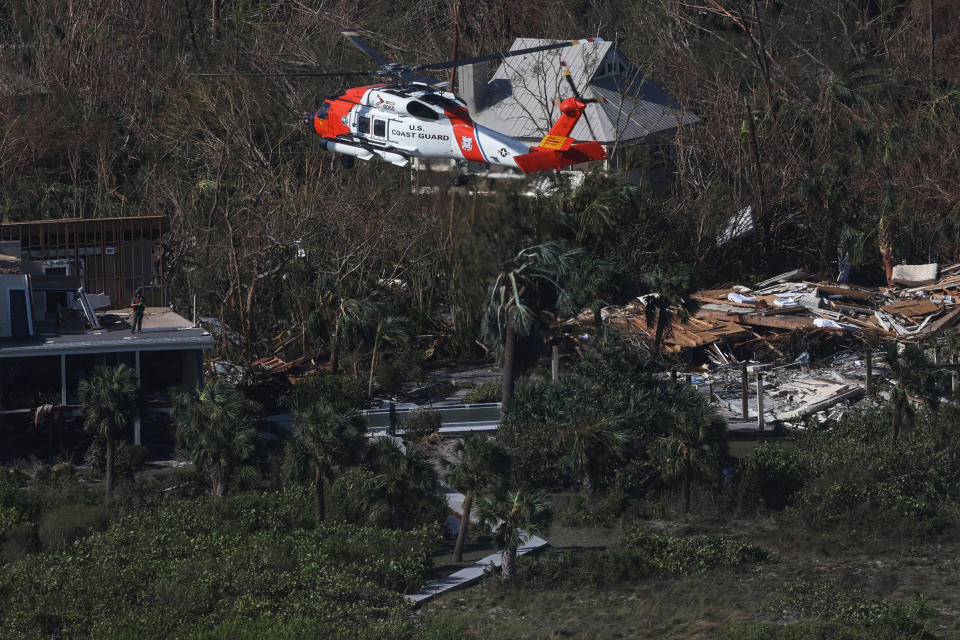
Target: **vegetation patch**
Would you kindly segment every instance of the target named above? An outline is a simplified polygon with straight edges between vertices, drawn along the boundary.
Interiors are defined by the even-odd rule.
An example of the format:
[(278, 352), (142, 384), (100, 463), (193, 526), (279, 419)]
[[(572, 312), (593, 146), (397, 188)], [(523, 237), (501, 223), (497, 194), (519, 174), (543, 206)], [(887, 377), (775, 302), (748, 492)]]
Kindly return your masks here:
[(522, 563), (521, 580), (548, 588), (590, 585), (597, 587), (612, 587), (653, 578), (690, 576), (703, 574), (711, 570), (759, 563), (771, 557), (767, 551), (751, 544), (713, 536), (701, 536), (684, 538), (652, 533), (637, 527), (625, 533), (622, 546), (607, 550), (548, 552), (545, 556)]
[(31, 555), (7, 565), (0, 576), (0, 620), (7, 638), (31, 638), (56, 635), (67, 638), (122, 637), (155, 638), (182, 637), (257, 637), (258, 630), (270, 629), (270, 637), (356, 637), (367, 638), (404, 637), (415, 630), (399, 593), (418, 587), (438, 532), (433, 528), (394, 531), (334, 523), (307, 530), (291, 526), (311, 509), (306, 491), (289, 491), (272, 494), (243, 494), (222, 500), (211, 497), (182, 501), (118, 516), (105, 531), (80, 539), (62, 552)]

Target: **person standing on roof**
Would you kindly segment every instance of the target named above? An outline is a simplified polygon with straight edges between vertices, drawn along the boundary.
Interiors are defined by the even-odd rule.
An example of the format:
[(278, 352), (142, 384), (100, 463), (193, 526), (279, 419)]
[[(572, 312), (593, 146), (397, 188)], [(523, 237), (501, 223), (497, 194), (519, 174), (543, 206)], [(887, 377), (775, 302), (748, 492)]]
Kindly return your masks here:
[(142, 296), (142, 288), (137, 288), (134, 296), (131, 302), (131, 306), (133, 314), (133, 321), (131, 333), (142, 332), (142, 324), (146, 306)]

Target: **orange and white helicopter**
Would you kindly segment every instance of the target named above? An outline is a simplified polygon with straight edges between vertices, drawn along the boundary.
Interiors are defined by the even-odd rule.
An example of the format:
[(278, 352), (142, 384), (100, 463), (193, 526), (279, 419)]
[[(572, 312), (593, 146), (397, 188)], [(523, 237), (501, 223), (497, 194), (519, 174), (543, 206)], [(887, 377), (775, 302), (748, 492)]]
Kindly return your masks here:
[[(319, 136), (324, 149), (340, 154), (344, 167), (352, 167), (355, 159), (384, 161), (400, 166), (406, 166), (412, 158), (455, 160), (459, 169), (467, 162), (513, 168), (528, 174), (607, 158), (605, 152), (597, 141), (577, 142), (569, 135), (589, 104), (598, 99), (581, 97), (565, 67), (564, 73), (573, 95), (559, 102), (560, 116), (540, 142), (531, 147), (521, 141), (474, 122), (464, 101), (452, 93), (441, 88), (445, 84), (420, 73), (435, 71), (592, 42), (598, 42), (599, 38), (563, 42), (470, 58), (410, 66), (386, 60), (355, 31), (343, 31), (342, 35), (379, 65), (376, 70), (322, 73), (268, 74), (232, 74), (228, 75), (374, 76), (383, 80), (377, 84), (351, 88), (326, 98), (318, 110), (304, 118)], [(463, 185), (468, 177), (459, 170), (453, 183)]]

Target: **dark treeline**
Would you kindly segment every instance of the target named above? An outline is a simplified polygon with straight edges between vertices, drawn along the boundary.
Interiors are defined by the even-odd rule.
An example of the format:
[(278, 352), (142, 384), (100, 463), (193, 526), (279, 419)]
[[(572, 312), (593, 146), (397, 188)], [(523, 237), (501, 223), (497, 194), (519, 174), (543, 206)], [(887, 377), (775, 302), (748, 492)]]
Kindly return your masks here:
[[(165, 241), (170, 290), (180, 310), (197, 293), (201, 315), (217, 317), (247, 339), (234, 358), (255, 359), (281, 329), (303, 337), (292, 348), (311, 353), (315, 341), (342, 345), (345, 369), (357, 341), (336, 338), (354, 303), (379, 302), (413, 321), (408, 334), (446, 333), (448, 354), (474, 355), (484, 286), (519, 248), (558, 238), (615, 262), (627, 275), (649, 271), (655, 264), (688, 263), (701, 285), (799, 267), (830, 274), (840, 248), (850, 253), (855, 281), (883, 283), (885, 267), (903, 261), (957, 260), (960, 217), (957, 183), (960, 124), (960, 21), (949, 0), (843, 0), (795, 2), (772, 0), (636, 0), (508, 3), (501, 0), (372, 3), (221, 0), (146, 1), (106, 0), (11, 0), (0, 7), (0, 220), (167, 214), (172, 228)], [(408, 171), (371, 164), (346, 172), (299, 120), (342, 84), (328, 79), (195, 78), (190, 71), (348, 70), (369, 62), (338, 35), (344, 27), (356, 27), (389, 58), (411, 63), (450, 58), (454, 40), (454, 5), (459, 5), (458, 56), (506, 49), (515, 37), (604, 37), (702, 120), (676, 137), (674, 182), (666, 193), (598, 176), (576, 192), (529, 200), (499, 185), (496, 197), (413, 193)], [(718, 246), (717, 236), (732, 215), (752, 204), (759, 231), (747, 238)], [(629, 152), (633, 164), (650, 161), (647, 147)], [(296, 241), (307, 251), (298, 259)]]

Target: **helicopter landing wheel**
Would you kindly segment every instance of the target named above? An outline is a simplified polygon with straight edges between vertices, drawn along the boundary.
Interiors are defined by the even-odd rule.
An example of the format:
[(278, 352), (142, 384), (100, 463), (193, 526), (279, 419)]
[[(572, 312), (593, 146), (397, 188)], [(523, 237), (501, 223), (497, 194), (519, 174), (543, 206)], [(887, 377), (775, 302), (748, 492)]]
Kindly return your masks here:
[(465, 186), (469, 181), (469, 176), (466, 174), (457, 174), (453, 180), (453, 186)]
[(342, 166), (346, 169), (352, 169), (355, 164), (355, 159), (353, 156), (345, 155), (340, 155), (340, 162)]

